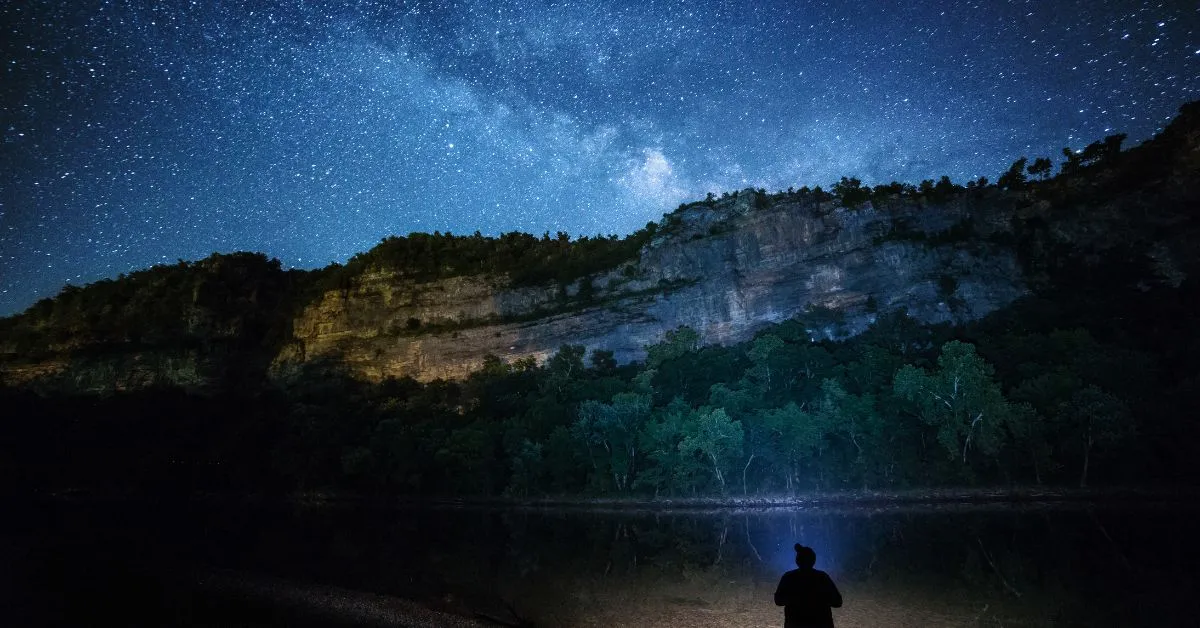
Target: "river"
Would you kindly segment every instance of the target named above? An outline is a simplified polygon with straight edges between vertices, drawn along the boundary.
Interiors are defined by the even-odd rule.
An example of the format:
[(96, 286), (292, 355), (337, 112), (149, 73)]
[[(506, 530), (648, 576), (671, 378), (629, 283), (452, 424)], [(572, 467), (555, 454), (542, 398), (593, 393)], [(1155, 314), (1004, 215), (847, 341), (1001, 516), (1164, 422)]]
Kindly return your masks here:
[(1194, 506), (1175, 503), (1104, 503), (893, 506), (762, 510), (653, 510), (316, 505), (276, 505), (187, 502), (48, 500), (13, 506), (0, 527), (0, 560), (5, 564), (0, 622), (6, 625), (407, 625), (437, 625), (454, 616), (526, 626), (782, 626), (782, 611), (771, 603), (780, 574), (792, 567), (792, 545), (798, 541), (816, 549), (818, 563), (839, 585), (846, 604), (834, 613), (837, 626), (1200, 626), (1200, 548)]

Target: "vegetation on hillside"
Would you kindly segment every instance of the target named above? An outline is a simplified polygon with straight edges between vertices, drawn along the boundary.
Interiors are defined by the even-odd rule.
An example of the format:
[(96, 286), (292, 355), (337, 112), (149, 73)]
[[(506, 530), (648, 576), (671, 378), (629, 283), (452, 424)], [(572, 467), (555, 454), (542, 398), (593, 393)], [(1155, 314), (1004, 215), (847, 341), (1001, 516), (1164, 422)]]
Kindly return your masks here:
[(419, 281), (428, 281), (463, 275), (505, 275), (516, 285), (532, 285), (553, 282), (567, 284), (586, 276), (614, 268), (636, 257), (641, 248), (654, 236), (658, 224), (651, 222), (646, 227), (623, 238), (616, 236), (583, 236), (572, 240), (568, 234), (559, 231), (553, 239), (547, 232), (540, 238), (525, 233), (511, 232), (495, 238), (482, 236), (478, 231), (470, 237), (437, 232), (431, 235), (422, 233), (388, 237), (369, 251), (355, 255), (341, 268), (332, 273), (331, 282), (344, 285), (367, 271), (391, 271)]
[(162, 265), (81, 286), (68, 285), (54, 298), (42, 299), (21, 315), (0, 319), (0, 346), (27, 359), (58, 347), (105, 351), (115, 346), (134, 347), (177, 345), (218, 340), (272, 349), (290, 333), (290, 317), (307, 294), (310, 272), (282, 269), (279, 261), (257, 253), (216, 254), (197, 262), (180, 261), (173, 265)]
[[(1188, 457), (1200, 443), (1189, 413), (1200, 377), (1193, 330), (1187, 343), (1168, 331), (1141, 327), (1146, 320), (1172, 316), (1179, 331), (1200, 328), (1184, 296), (1200, 297), (1194, 281), (1180, 288), (1154, 286), (1156, 306), (1146, 310), (1144, 294), (1123, 279), (1100, 293), (1087, 286), (1045, 295), (967, 327), (922, 325), (900, 313), (884, 316), (864, 334), (844, 341), (812, 341), (827, 320), (801, 318), (770, 328), (741, 345), (698, 347), (696, 333), (682, 327), (648, 349), (647, 362), (620, 367), (603, 351), (587, 357), (581, 347), (565, 346), (542, 367), (529, 360), (508, 365), (496, 359), (462, 383), (389, 380), (376, 386), (346, 377), (335, 364), (315, 364), (288, 388), (200, 397), (169, 389), (96, 398), (46, 399), (11, 391), (4, 402), (18, 416), (40, 416), (7, 432), (5, 448), (20, 480), (34, 486), (230, 490), (345, 490), (423, 495), (597, 495), (682, 496), (783, 494), (815, 490), (880, 489), (951, 485), (1122, 483), (1197, 477)], [(74, 451), (66, 462), (50, 451)]]

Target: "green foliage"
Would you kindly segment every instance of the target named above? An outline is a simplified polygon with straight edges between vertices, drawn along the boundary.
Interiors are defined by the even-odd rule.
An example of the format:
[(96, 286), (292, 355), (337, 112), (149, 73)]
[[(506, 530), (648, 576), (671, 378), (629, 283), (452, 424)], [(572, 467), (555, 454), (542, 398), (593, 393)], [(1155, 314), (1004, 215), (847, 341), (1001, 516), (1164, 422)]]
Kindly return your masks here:
[(997, 184), (1000, 188), (1010, 190), (1021, 189), (1026, 183), (1025, 167), (1028, 161), (1027, 157), (1022, 157), (1013, 163), (1007, 171), (998, 178)]
[(954, 184), (948, 176), (943, 175), (934, 186), (933, 190), (935, 198), (943, 201), (952, 198), (964, 190), (963, 188)]
[(456, 236), (449, 233), (414, 233), (407, 236), (391, 236), (369, 251), (354, 256), (326, 282), (328, 288), (345, 286), (364, 273), (383, 271), (395, 272), (418, 281), (429, 281), (464, 275), (507, 275), (516, 285), (531, 285), (555, 281), (568, 284), (592, 274), (611, 269), (635, 257), (643, 246), (653, 238), (658, 228), (655, 223), (648, 223), (646, 227), (624, 238), (613, 236), (580, 237), (573, 240), (561, 231), (552, 239), (548, 233), (539, 238), (529, 234), (516, 232), (506, 233), (494, 238), (484, 236), (477, 232), (471, 236)]
[(1090, 144), (1082, 151), (1081, 159), (1085, 165), (1088, 165), (1113, 160), (1118, 156), (1121, 151), (1121, 147), (1127, 136), (1124, 134), (1114, 134)]
[(1028, 166), (1027, 171), (1030, 175), (1034, 176), (1041, 180), (1045, 180), (1050, 175), (1053, 165), (1050, 159), (1045, 157), (1038, 157)]
[(827, 427), (818, 423), (817, 418), (805, 411), (795, 402), (789, 402), (782, 407), (760, 410), (753, 423), (761, 426), (769, 436), (774, 446), (766, 449), (768, 470), (771, 474), (782, 478), (782, 487), (790, 493), (801, 485), (801, 471), (816, 462), (818, 451), (824, 448)]
[(894, 181), (888, 184), (880, 184), (871, 189), (871, 199), (874, 204), (879, 205), (893, 197), (900, 198), (908, 197), (909, 198), (913, 197), (918, 193), (914, 185)]
[(987, 457), (995, 456), (1005, 440), (1010, 410), (998, 384), (993, 380), (993, 368), (976, 354), (974, 345), (952, 340), (943, 346), (936, 370), (930, 372), (907, 364), (896, 373), (893, 386), (896, 396), (914, 403), (915, 412), (922, 421), (936, 429), (937, 440), (951, 459), (960, 459), (963, 465), (968, 464), (968, 454)]
[(1135, 431), (1129, 418), (1129, 411), (1123, 402), (1112, 394), (1093, 385), (1077, 391), (1062, 405), (1062, 417), (1067, 421), (1070, 431), (1075, 433), (1078, 439), (1078, 447), (1082, 457), (1080, 476), (1080, 487), (1087, 487), (1092, 451), (1097, 445), (1104, 446), (1115, 444), (1132, 435)]
[(626, 492), (632, 488), (636, 466), (638, 440), (641, 429), (649, 414), (650, 400), (648, 396), (632, 393), (621, 393), (614, 396), (608, 404), (592, 400), (586, 401), (580, 405), (577, 419), (572, 428), (572, 435), (587, 447), (594, 472), (592, 485), (598, 488), (606, 487), (617, 492)]
[(677, 359), (696, 350), (699, 342), (699, 335), (692, 329), (684, 325), (667, 333), (663, 342), (647, 347), (647, 356), (646, 363), (648, 368), (655, 368), (660, 366), (665, 362)]
[(838, 379), (825, 379), (821, 386), (821, 395), (817, 403), (818, 412), (814, 423), (822, 428), (825, 435), (840, 440), (844, 450), (865, 485), (872, 480), (878, 480), (879, 470), (873, 468), (884, 455), (884, 451), (890, 444), (887, 440), (888, 425), (884, 417), (876, 411), (874, 395), (868, 393), (860, 396), (848, 393)]
[(741, 422), (731, 420), (722, 407), (713, 409), (692, 411), (685, 416), (681, 429), (681, 437), (678, 448), (683, 457), (703, 461), (704, 466), (709, 467), (722, 495), (726, 491), (726, 479), (735, 461), (741, 458), (743, 435)]
[(1121, 147), (1127, 136), (1123, 134), (1115, 134), (1094, 142), (1079, 151), (1073, 151), (1069, 148), (1063, 148), (1062, 153), (1067, 161), (1062, 166), (1063, 174), (1075, 174), (1090, 166), (1105, 165), (1115, 162), (1121, 153)]
[[(505, 495), (521, 497), (563, 493), (684, 495), (777, 493), (852, 488), (877, 488), (1002, 481), (1086, 482), (1093, 475), (1110, 478), (1124, 444), (1140, 435), (1128, 408), (1149, 383), (1125, 375), (1141, 358), (1104, 344), (1083, 330), (1013, 332), (1014, 322), (997, 323), (1000, 334), (975, 329), (981, 345), (946, 339), (952, 329), (923, 326), (900, 314), (883, 315), (868, 331), (849, 340), (812, 342), (813, 320), (789, 321), (734, 347), (698, 347), (698, 334), (682, 327), (648, 350), (652, 359), (641, 365), (619, 366), (605, 353), (594, 354), (588, 369), (583, 347), (565, 346), (544, 364), (507, 364), (494, 357), (464, 383), (394, 381), (373, 386), (347, 379), (332, 364), (311, 368), (259, 414), (275, 422), (274, 434), (258, 439), (262, 450), (241, 454), (233, 468), (254, 482), (308, 490), (331, 488), (425, 495)], [(187, 435), (189, 447), (211, 447), (232, 462), (233, 428), (244, 410), (208, 411), (210, 436)], [(48, 426), (73, 425), (77, 414), (69, 405), (46, 411)], [(270, 460), (271, 472), (251, 471), (260, 459)], [(63, 432), (80, 439), (77, 426)], [(34, 440), (54, 442), (44, 433)]]
[(282, 269), (279, 261), (256, 253), (215, 254), (201, 261), (163, 265), (79, 287), (67, 285), (55, 298), (41, 300), (23, 314), (0, 320), (0, 334), (24, 356), (33, 359), (52, 346), (80, 347), (87, 351), (102, 352), (115, 345), (188, 348), (193, 346), (224, 344), (245, 355), (246, 368), (260, 368), (290, 335), (292, 316), (309, 296), (314, 274)]
[(747, 377), (756, 383), (766, 393), (771, 391), (772, 375), (770, 357), (773, 352), (783, 347), (785, 343), (777, 336), (770, 334), (766, 334), (758, 337), (753, 340), (747, 355), (754, 366), (746, 371)]
[(592, 353), (591, 360), (591, 367), (600, 372), (611, 372), (615, 371), (618, 365), (614, 357), (614, 352), (607, 350), (597, 350)]
[(860, 179), (853, 177), (849, 178), (843, 177), (832, 188), (833, 194), (838, 197), (844, 206), (850, 209), (854, 209), (871, 199), (872, 193), (871, 188), (863, 186)]
[(930, 180), (925, 180), (921, 182), (917, 188), (917, 195), (926, 201), (935, 204), (943, 204), (951, 200), (964, 191), (963, 187), (956, 185), (950, 180), (948, 176), (943, 175), (937, 182)]
[(1065, 160), (1061, 167), (1063, 174), (1068, 175), (1077, 173), (1082, 168), (1082, 159), (1080, 153), (1072, 150), (1068, 147), (1065, 147), (1061, 150)]

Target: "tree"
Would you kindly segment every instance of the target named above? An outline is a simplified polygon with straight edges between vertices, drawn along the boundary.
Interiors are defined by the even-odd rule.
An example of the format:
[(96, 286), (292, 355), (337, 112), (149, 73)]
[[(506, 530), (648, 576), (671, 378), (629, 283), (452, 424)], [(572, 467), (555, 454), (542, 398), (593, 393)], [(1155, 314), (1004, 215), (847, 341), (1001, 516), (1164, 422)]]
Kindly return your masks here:
[(906, 364), (894, 374), (893, 389), (897, 396), (915, 403), (917, 415), (926, 424), (936, 429), (936, 438), (951, 459), (960, 459), (965, 466), (972, 449), (985, 456), (994, 455), (1000, 448), (1004, 438), (1009, 409), (998, 384), (994, 381), (992, 366), (977, 355), (974, 345), (952, 340), (942, 346), (937, 369), (931, 372)]
[(543, 447), (540, 443), (534, 443), (527, 438), (523, 438), (506, 447), (505, 452), (511, 464), (511, 474), (509, 483), (504, 491), (510, 495), (528, 496), (531, 490), (536, 490), (540, 484), (540, 478), (544, 468)]
[(948, 199), (958, 192), (961, 189), (953, 183), (949, 176), (943, 175), (934, 186), (934, 193), (941, 199)]
[(426, 438), (422, 438), (423, 425), (397, 418), (387, 418), (377, 424), (370, 438), (370, 447), (376, 461), (374, 472), (381, 476), (378, 480), (393, 488), (410, 491), (421, 491), (423, 471), (433, 465), (430, 449)]
[(491, 426), (477, 422), (470, 425), (460, 427), (451, 431), (435, 454), (435, 459), (439, 466), (447, 472), (447, 478), (453, 491), (465, 494), (486, 494), (491, 492), (497, 479), (493, 466), (496, 462), (495, 440)]
[(584, 367), (583, 358), (587, 349), (581, 345), (562, 345), (554, 356), (548, 359), (543, 370), (543, 375), (540, 387), (543, 393), (553, 393), (561, 397), (574, 381), (584, 376)]
[(1082, 453), (1082, 459), (1080, 477), (1080, 487), (1087, 487), (1090, 460), (1093, 449), (1096, 445), (1107, 445), (1117, 442), (1134, 433), (1129, 419), (1127, 407), (1115, 396), (1095, 386), (1088, 386), (1075, 393), (1070, 401), (1064, 405), (1063, 414), (1075, 428)]
[(682, 438), (678, 446), (681, 453), (686, 456), (699, 457), (710, 463), (713, 476), (717, 481), (721, 492), (725, 493), (727, 469), (742, 456), (743, 442), (743, 433), (741, 423), (730, 419), (723, 408), (696, 410), (690, 413), (683, 425)]
[(614, 352), (610, 350), (596, 349), (592, 354), (590, 359), (593, 370), (603, 373), (609, 373), (616, 370), (618, 365), (614, 356)]
[(771, 376), (770, 357), (774, 351), (784, 346), (784, 342), (777, 336), (770, 334), (766, 334), (756, 338), (747, 354), (753, 365), (746, 373), (747, 378), (758, 383), (764, 394), (771, 391)]
[(1049, 175), (1053, 166), (1051, 160), (1045, 157), (1037, 157), (1031, 165), (1028, 166), (1027, 171), (1030, 175), (1037, 177), (1040, 180), (1045, 180)]
[(1028, 159), (1026, 157), (1022, 157), (1015, 161), (1005, 173), (1001, 175), (997, 181), (997, 185), (1004, 189), (1019, 189), (1025, 185), (1026, 181), (1025, 170)]
[(1081, 385), (1079, 377), (1068, 368), (1037, 365), (1039, 372), (1033, 374), (1010, 391), (1009, 398), (1018, 405), (1028, 408), (1029, 412), (1023, 419), (1016, 431), (1031, 457), (1036, 481), (1040, 484), (1044, 474), (1055, 471), (1060, 468), (1055, 459), (1053, 447), (1062, 423), (1060, 417), (1062, 408)]
[(679, 445), (683, 437), (683, 425), (691, 410), (681, 399), (676, 398), (664, 408), (655, 412), (653, 417), (644, 424), (640, 434), (639, 441), (649, 463), (648, 467), (640, 472), (635, 481), (635, 487), (653, 487), (656, 496), (662, 491), (676, 493), (689, 484), (691, 479), (700, 468), (692, 457), (685, 458), (680, 450)]
[(709, 405), (723, 409), (732, 420), (739, 421), (744, 428), (743, 442), (748, 448), (747, 457), (742, 466), (742, 478), (743, 494), (748, 493), (747, 473), (759, 452), (770, 441), (770, 436), (755, 419), (757, 409), (763, 404), (766, 383), (759, 372), (765, 367), (752, 367), (747, 369), (744, 376), (731, 387), (723, 382), (710, 386)]
[(552, 430), (543, 447), (542, 455), (547, 485), (552, 490), (558, 492), (577, 491), (585, 485), (586, 471), (585, 455), (580, 443), (566, 426), (559, 425)]
[(834, 379), (826, 379), (822, 385), (822, 394), (817, 415), (817, 424), (823, 427), (829, 434), (836, 434), (848, 440), (853, 447), (854, 465), (859, 468), (865, 488), (869, 478), (868, 470), (874, 460), (882, 458), (885, 454), (884, 435), (885, 427), (875, 407), (874, 397), (870, 394), (860, 396), (847, 393), (840, 383)]
[(1064, 147), (1061, 152), (1066, 160), (1062, 165), (1062, 174), (1073, 174), (1079, 171), (1084, 164), (1080, 153), (1072, 150), (1068, 147)]
[(676, 359), (690, 352), (694, 352), (699, 345), (699, 334), (694, 330), (685, 326), (680, 326), (674, 330), (668, 331), (663, 341), (647, 348), (646, 367), (651, 368), (657, 368), (667, 361)]
[(1111, 161), (1119, 155), (1121, 150), (1121, 146), (1126, 136), (1125, 134), (1117, 134), (1108, 136), (1103, 140), (1099, 140), (1092, 143), (1085, 147), (1079, 156), (1082, 165), (1084, 166)]
[(1104, 159), (1110, 159), (1115, 158), (1121, 151), (1122, 144), (1127, 137), (1124, 133), (1107, 136), (1103, 141), (1104, 149)]
[(765, 430), (774, 436), (768, 458), (775, 470), (783, 477), (785, 486), (789, 493), (795, 490), (799, 481), (800, 466), (806, 461), (816, 458), (818, 452), (823, 446), (826, 430), (813, 415), (804, 410), (794, 402), (790, 402), (781, 408), (762, 410), (757, 420), (763, 425)]
[(577, 419), (573, 427), (573, 435), (589, 449), (594, 471), (611, 477), (614, 489), (623, 492), (629, 490), (636, 468), (639, 432), (650, 412), (650, 396), (633, 393), (618, 393), (608, 405), (591, 399), (580, 404)]
[(871, 189), (863, 186), (861, 180), (854, 177), (848, 178), (844, 176), (832, 187), (833, 194), (839, 198), (844, 206), (850, 209), (856, 208), (871, 197)]

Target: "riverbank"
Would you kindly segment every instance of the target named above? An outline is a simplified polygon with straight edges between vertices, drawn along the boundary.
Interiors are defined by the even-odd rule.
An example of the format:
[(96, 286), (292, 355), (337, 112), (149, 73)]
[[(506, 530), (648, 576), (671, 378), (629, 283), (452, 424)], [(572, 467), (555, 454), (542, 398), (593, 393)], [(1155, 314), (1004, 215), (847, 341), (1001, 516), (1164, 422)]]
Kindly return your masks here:
[(1073, 488), (1065, 487), (952, 488), (837, 491), (778, 496), (672, 497), (636, 496), (614, 497), (560, 496), (525, 497), (436, 497), (426, 498), (370, 496), (321, 492), (306, 492), (292, 495), (290, 500), (304, 505), (334, 505), (341, 504), (394, 505), (458, 508), (496, 508), (613, 511), (674, 511), (703, 512), (764, 510), (768, 509), (930, 507), (1096, 503), (1116, 504), (1135, 503), (1200, 503), (1200, 487), (1126, 487)]
[[(817, 549), (820, 568), (833, 575), (848, 603), (837, 615), (839, 626), (1060, 626), (1184, 625), (1178, 619), (1195, 617), (1195, 537), (1189, 530), (1197, 508), (1184, 491), (1144, 490), (1034, 491), (936, 491), (839, 495), (803, 496), (805, 507), (789, 499), (724, 500), (634, 500), (473, 500), (408, 501), (340, 496), (308, 506), (284, 499), (229, 494), (157, 499), (72, 496), (11, 507), (0, 540), (15, 579), (6, 593), (13, 625), (71, 625), (97, 622), (154, 625), (471, 625), (492, 622), (563, 628), (685, 626), (729, 627), (778, 625), (781, 615), (770, 599), (781, 573), (792, 566), (792, 544), (802, 542)], [(980, 501), (1011, 495), (1032, 501)]]
[(1200, 504), (1200, 487), (1185, 486), (1171, 487), (1123, 486), (1089, 488), (1067, 487), (993, 487), (923, 488), (896, 490), (856, 490), (802, 493), (794, 495), (771, 495), (708, 497), (600, 496), (563, 495), (530, 497), (494, 496), (444, 496), (422, 497), (325, 491), (274, 493), (203, 492), (179, 494), (174, 493), (98, 492), (75, 490), (48, 491), (7, 497), (41, 500), (88, 502), (150, 501), (167, 502), (273, 504), (311, 507), (336, 506), (445, 508), (452, 509), (583, 510), (598, 512), (672, 512), (705, 514), (751, 512), (775, 509), (871, 510), (972, 509), (1003, 508), (1068, 508), (1081, 505), (1146, 505), (1159, 503), (1177, 506)]

